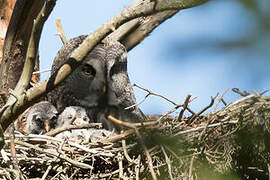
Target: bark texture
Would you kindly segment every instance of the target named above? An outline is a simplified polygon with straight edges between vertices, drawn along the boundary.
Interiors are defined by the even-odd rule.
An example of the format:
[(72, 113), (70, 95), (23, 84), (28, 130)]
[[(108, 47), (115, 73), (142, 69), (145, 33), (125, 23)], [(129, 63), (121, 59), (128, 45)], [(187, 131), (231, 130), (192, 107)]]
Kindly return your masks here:
[(34, 19), (40, 11), (45, 0), (38, 1), (32, 0), (18, 0), (14, 8), (14, 12), (11, 17), (10, 23), (8, 27), (5, 39), (3, 51), (3, 57), (0, 69), (0, 77), (1, 75), (0, 84), (0, 90), (8, 90), (9, 88), (14, 89), (18, 81), (22, 71), (25, 59), (26, 53), (33, 24)]
[(3, 52), (4, 42), (5, 37), (8, 26), (8, 24), (10, 20), (13, 8), (15, 4), (16, 0), (0, 0), (0, 64), (1, 64), (3, 56)]

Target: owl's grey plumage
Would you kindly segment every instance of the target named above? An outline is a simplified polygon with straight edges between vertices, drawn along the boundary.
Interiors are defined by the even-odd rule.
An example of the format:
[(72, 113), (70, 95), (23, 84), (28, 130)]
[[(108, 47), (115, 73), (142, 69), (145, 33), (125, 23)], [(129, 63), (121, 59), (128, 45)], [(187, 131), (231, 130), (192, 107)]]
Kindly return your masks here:
[[(77, 129), (63, 132), (57, 135), (56, 137), (61, 138), (67, 138), (70, 140), (87, 142), (95, 140), (102, 139), (113, 134), (112, 132), (102, 129), (88, 128), (90, 129)], [(76, 106), (71, 106), (66, 108), (65, 109), (60, 115), (59, 115), (57, 123), (57, 127), (61, 127), (71, 125), (69, 124), (76, 125), (87, 124), (91, 122), (91, 121), (88, 117), (86, 110), (82, 107)], [(70, 122), (73, 121), (72, 123)]]
[[(66, 126), (70, 124), (78, 125), (81, 124), (87, 124), (91, 122), (88, 116), (86, 111), (83, 107), (77, 106), (68, 106), (70, 107), (66, 107), (64, 111), (59, 115), (57, 122), (57, 127)], [(73, 123), (70, 122), (74, 119), (75, 119)]]
[(41, 102), (34, 104), (31, 108), (26, 118), (26, 131), (27, 133), (36, 134), (42, 134), (51, 129), (53, 129), (56, 127), (57, 115), (58, 113), (56, 109), (50, 102), (46, 101), (41, 101)]
[[(144, 117), (138, 108), (134, 107), (126, 111), (125, 108), (135, 104), (136, 102), (127, 72), (127, 53), (125, 47), (118, 42), (112, 41), (98, 44), (85, 58), (81, 65), (79, 65), (75, 71), (62, 83), (58, 87), (48, 94), (48, 100), (56, 107), (59, 112), (63, 111), (65, 107), (72, 106), (79, 106), (85, 108), (88, 116), (93, 122), (102, 122), (105, 128), (110, 130), (118, 128), (113, 123), (106, 118), (109, 114), (121, 120), (128, 121), (135, 121)], [(52, 68), (52, 74), (56, 72), (64, 63), (71, 63), (69, 58), (72, 51), (80, 45), (87, 36), (79, 36), (68, 41), (60, 50), (54, 60)]]
[[(90, 123), (90, 119), (89, 119), (85, 109), (81, 107), (77, 106), (72, 106), (65, 108), (65, 109), (59, 116), (57, 122), (57, 127), (62, 127), (70, 125), (77, 125), (86, 124)], [(77, 129), (75, 130), (65, 131), (57, 135), (56, 137), (61, 138), (66, 138), (74, 140), (81, 140), (86, 141), (88, 142), (90, 138), (89, 130), (87, 129)]]

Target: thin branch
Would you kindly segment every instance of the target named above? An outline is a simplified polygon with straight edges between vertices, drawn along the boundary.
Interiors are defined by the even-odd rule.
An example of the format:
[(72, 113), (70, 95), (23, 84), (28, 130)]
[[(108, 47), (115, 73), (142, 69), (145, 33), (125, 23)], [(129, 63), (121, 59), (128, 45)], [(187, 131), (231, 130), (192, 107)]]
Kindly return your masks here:
[(211, 107), (213, 106), (214, 102), (218, 95), (218, 93), (215, 97), (211, 97), (211, 101), (210, 101), (209, 105), (208, 105), (199, 112), (191, 117), (189, 121), (192, 123), (195, 119), (196, 118), (198, 117), (207, 110)]
[[(198, 141), (199, 142), (203, 141), (202, 140), (203, 135), (205, 134), (210, 122), (211, 122), (212, 118), (209, 118), (207, 121), (206, 125), (205, 126), (199, 136)], [(193, 165), (195, 157), (196, 154), (193, 154), (191, 159), (189, 171), (189, 180), (192, 180), (192, 173)], [(226, 90), (220, 97), (218, 100), (218, 102), (217, 102), (215, 107), (214, 108), (212, 113), (214, 113), (216, 109), (217, 106), (221, 100), (228, 90)], [(212, 99), (210, 104), (209, 105), (207, 109), (213, 105), (215, 99), (218, 95), (216, 97), (212, 98), (210, 99)], [(201, 153), (204, 151), (205, 147), (204, 146), (202, 150), (199, 149), (201, 147), (198, 147), (198, 148)]]
[(232, 88), (232, 91), (244, 97), (249, 95), (251, 94), (245, 91), (241, 91), (237, 88)]
[(64, 34), (63, 31), (61, 23), (61, 20), (60, 19), (56, 19), (56, 23), (58, 34), (63, 44), (66, 44), (67, 40), (67, 39)]
[(149, 95), (151, 95), (149, 92), (141, 101), (135, 104), (125, 108), (125, 110), (127, 110), (138, 106), (144, 102), (146, 100)]
[(226, 101), (222, 98), (221, 101), (224, 105), (224, 106), (228, 106), (227, 105)]
[(254, 94), (258, 97), (262, 97), (262, 95), (258, 92), (254, 90), (252, 90), (253, 94)]
[(126, 144), (126, 142), (123, 138), (122, 142), (122, 146), (125, 158), (131, 163), (136, 163), (136, 161), (132, 160), (128, 154)]
[(132, 85), (134, 86), (147, 92), (148, 92), (149, 95), (147, 96), (152, 95), (157, 96), (162, 98), (174, 105), (176, 106), (180, 106), (180, 107), (184, 105), (180, 104), (182, 105), (176, 103), (170, 99), (164, 96), (151, 91), (136, 84)]
[(218, 105), (222, 100), (224, 96), (228, 91), (230, 89), (226, 89), (223, 94), (219, 97), (216, 104), (213, 109), (212, 113), (215, 113)]
[(14, 132), (15, 126), (14, 128), (14, 123), (11, 124), (10, 133), (10, 143), (11, 155), (12, 159), (13, 167), (17, 172), (18, 176), (19, 175), (18, 179), (20, 179), (21, 175), (22, 175), (19, 167), (18, 160), (16, 156), (16, 151), (14, 142), (15, 138)]
[(154, 170), (153, 165), (152, 159), (150, 154), (146, 146), (143, 141), (143, 139), (137, 128), (134, 128), (135, 131), (140, 143), (141, 143), (143, 149), (146, 155), (149, 169), (152, 176), (153, 180), (157, 180), (157, 177)]
[(115, 174), (118, 174), (119, 173), (119, 169), (117, 170), (116, 170), (110, 173), (103, 174), (99, 174), (99, 176), (97, 177), (104, 179), (104, 178), (108, 179), (112, 179), (109, 177), (111, 177)]
[(156, 125), (157, 123), (157, 121), (150, 121), (138, 123), (134, 123), (122, 121), (117, 119), (110, 115), (107, 118), (113, 122), (119, 125), (131, 128), (140, 127), (149, 126)]
[(148, 150), (143, 141), (143, 139), (138, 130), (132, 123), (128, 123), (122, 122), (119, 120), (111, 116), (108, 116), (108, 119), (112, 120), (112, 121), (120, 123), (120, 124), (134, 129), (132, 130), (135, 130), (135, 132), (139, 140), (139, 141), (141, 144), (146, 155), (149, 169), (151, 173), (153, 179), (156, 180), (157, 180), (157, 178), (153, 168), (152, 159)]
[(45, 70), (37, 71), (33, 72), (33, 76), (35, 74), (39, 74), (47, 72), (52, 72), (50, 71), (52, 70), (49, 69)]
[(114, 136), (108, 137), (97, 141), (95, 142), (107, 143), (112, 142), (112, 143), (120, 140), (123, 139), (128, 136), (132, 134), (134, 134), (135, 130), (134, 132), (134, 129), (129, 129), (127, 130), (126, 130), (122, 132), (120, 133), (122, 134), (118, 134)]
[[(47, 177), (49, 173), (52, 168), (52, 165), (49, 165), (42, 177), (41, 180), (45, 180)], [(55, 159), (56, 159), (56, 158), (55, 157)]]
[[(160, 121), (162, 118), (175, 111), (180, 107), (183, 107), (183, 104), (179, 104), (166, 97), (162, 95), (151, 91), (136, 84), (132, 85), (138, 88), (147, 92), (148, 93), (144, 98), (143, 100), (142, 100), (138, 103), (128, 107), (125, 109), (129, 109), (131, 108), (139, 105), (143, 103), (147, 98), (148, 97), (151, 95), (157, 96), (162, 98), (174, 105), (175, 107), (174, 109), (166, 113), (160, 118), (159, 119), (158, 121)], [(186, 109), (193, 115), (195, 115), (195, 114), (187, 105)], [(194, 97), (193, 99), (188, 102), (190, 102), (194, 100)]]
[(99, 128), (103, 125), (100, 123), (89, 123), (91, 124), (86, 124), (74, 125), (70, 125), (62, 127), (60, 127), (56, 129), (50, 131), (45, 134), (45, 135), (50, 136), (56, 136), (58, 134), (68, 130), (79, 129), (86, 129), (95, 127), (99, 127)]
[(191, 158), (189, 169), (188, 178), (188, 180), (192, 180), (193, 178), (192, 177), (192, 173), (193, 165), (195, 156), (194, 154)]
[(175, 106), (175, 107), (162, 115), (157, 121), (159, 123), (161, 123), (161, 121), (163, 118), (176, 111), (180, 106)]
[(119, 169), (119, 177), (120, 179), (124, 179), (124, 176), (123, 173), (124, 175), (123, 170), (123, 159), (124, 159), (121, 153), (119, 152), (117, 156)]
[(136, 180), (137, 180), (141, 179), (139, 177), (140, 172), (140, 168), (141, 156), (139, 155), (137, 159), (136, 158), (137, 163), (135, 167)]
[(180, 112), (178, 117), (178, 121), (181, 121), (185, 110), (187, 109), (188, 104), (191, 97), (191, 96), (192, 95), (188, 94), (185, 101), (183, 105), (183, 108)]
[(207, 127), (212, 127), (210, 128), (224, 125), (231, 124), (236, 124), (239, 122), (237, 121), (224, 121), (226, 122), (222, 122), (208, 125), (209, 126), (201, 126), (194, 128), (182, 131), (180, 131), (172, 136), (176, 136), (185, 134), (193, 132), (200, 131), (206, 128)]
[(171, 180), (173, 180), (174, 179), (172, 175), (172, 171), (170, 158), (168, 156), (163, 146), (161, 146), (161, 149), (165, 157), (166, 162), (168, 167), (168, 172)]

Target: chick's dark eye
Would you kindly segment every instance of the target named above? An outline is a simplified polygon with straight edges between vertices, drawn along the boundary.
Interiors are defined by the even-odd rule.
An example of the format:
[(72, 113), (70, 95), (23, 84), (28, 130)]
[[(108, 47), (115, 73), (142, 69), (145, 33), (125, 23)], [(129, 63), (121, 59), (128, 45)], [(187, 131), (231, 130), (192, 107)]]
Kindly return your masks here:
[(83, 64), (82, 71), (83, 73), (88, 76), (95, 76), (96, 75), (96, 71), (91, 65), (87, 64), (85, 64), (84, 66)]
[(43, 120), (37, 115), (33, 115), (33, 120), (34, 120), (39, 123)]
[(57, 116), (55, 115), (53, 116), (52, 116), (50, 120), (54, 122), (58, 121), (57, 120)]

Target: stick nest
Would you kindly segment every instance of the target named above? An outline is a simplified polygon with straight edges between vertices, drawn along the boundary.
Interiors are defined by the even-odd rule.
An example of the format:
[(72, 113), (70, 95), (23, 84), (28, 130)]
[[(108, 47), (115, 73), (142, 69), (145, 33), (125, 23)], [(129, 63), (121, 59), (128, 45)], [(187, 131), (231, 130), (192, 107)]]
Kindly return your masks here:
[[(149, 115), (148, 117), (151, 123), (133, 126), (122, 124), (131, 128), (118, 135), (93, 142), (74, 142), (44, 135), (25, 135), (15, 131), (14, 140), (6, 135), (6, 145), (2, 151), (0, 173), (1, 179), (25, 179), (29, 178), (58, 179), (145, 179), (151, 178), (156, 179), (202, 179), (212, 177), (216, 178), (223, 177), (239, 177), (249, 179), (266, 179), (269, 175), (270, 150), (269, 135), (270, 110), (269, 97), (264, 97), (257, 93), (247, 95), (236, 101), (225, 106), (218, 111), (215, 110), (218, 104), (224, 100), (221, 95), (213, 108), (215, 98), (211, 98), (211, 103), (198, 113), (194, 113), (188, 106), (190, 95), (183, 104), (175, 106), (174, 110), (183, 108), (177, 117), (169, 115), (173, 110), (163, 115)], [(202, 116), (202, 113), (210, 108), (214, 110)], [(186, 111), (187, 116), (182, 115)], [(12, 151), (16, 150), (16, 156)]]

